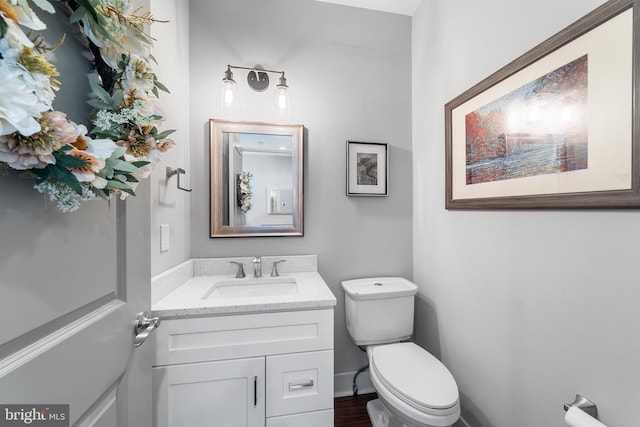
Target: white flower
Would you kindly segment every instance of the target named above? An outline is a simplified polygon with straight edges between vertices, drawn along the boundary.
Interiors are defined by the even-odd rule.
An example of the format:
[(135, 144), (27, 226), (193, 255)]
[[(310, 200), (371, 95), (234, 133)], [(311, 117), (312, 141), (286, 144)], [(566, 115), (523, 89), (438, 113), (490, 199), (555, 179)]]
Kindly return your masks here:
[(153, 89), (155, 84), (153, 71), (146, 60), (139, 56), (135, 55), (131, 55), (123, 73), (122, 86), (126, 92), (130, 92), (134, 90), (145, 93), (149, 92)]
[(88, 142), (88, 147), (85, 151), (97, 157), (104, 159), (109, 159), (117, 147), (114, 141), (107, 139), (95, 139)]
[(19, 53), (24, 46), (29, 47), (33, 47), (33, 43), (31, 41), (22, 30), (14, 21), (6, 17), (5, 13), (1, 13), (7, 26), (7, 31), (4, 38), (0, 42), (0, 52), (5, 60), (9, 60), (12, 62), (17, 62)]
[[(28, 5), (26, 1), (9, 0), (12, 5), (18, 6), (14, 8), (18, 16), (18, 23), (21, 25), (34, 30), (42, 30), (46, 28), (46, 26), (38, 17)], [(45, 1), (39, 3), (42, 5), (48, 4), (50, 9), (47, 10), (51, 13), (55, 11), (51, 5)]]
[[(132, 102), (132, 110), (137, 117), (135, 122), (139, 125), (151, 124), (143, 121), (148, 121), (152, 122), (164, 120), (165, 114), (166, 114), (158, 98), (151, 94), (135, 92), (125, 92), (124, 97), (125, 102)], [(158, 116), (162, 119), (152, 120), (147, 118), (153, 116)]]
[(97, 139), (93, 140), (87, 136), (87, 129), (85, 125), (75, 125), (77, 132), (76, 140), (74, 144), (77, 147), (83, 147), (83, 149), (73, 149), (69, 154), (73, 155), (85, 161), (85, 165), (76, 168), (72, 168), (71, 171), (80, 182), (87, 182), (99, 189), (103, 188), (107, 185), (107, 181), (103, 178), (97, 175), (105, 166), (106, 159), (110, 158), (118, 146), (112, 140), (106, 139)]
[(84, 184), (82, 186), (82, 195), (78, 195), (69, 187), (55, 180), (48, 180), (34, 186), (34, 188), (40, 192), (47, 195), (50, 201), (55, 202), (60, 210), (64, 213), (76, 211), (80, 206), (80, 201), (95, 200), (97, 196), (88, 185)]
[(4, 162), (13, 169), (18, 170), (43, 169), (50, 164), (55, 164), (56, 160), (53, 154), (53, 147), (47, 146), (45, 147), (33, 146), (13, 135), (4, 135), (0, 137), (0, 161)]
[(138, 33), (125, 27), (127, 29), (118, 34), (114, 34), (118, 44), (109, 43), (100, 49), (101, 55), (105, 62), (114, 69), (118, 69), (118, 62), (121, 58), (122, 52), (127, 52), (142, 57), (149, 56), (150, 52), (149, 45), (138, 37)]
[(35, 92), (41, 87), (26, 69), (18, 64), (12, 64), (5, 60), (0, 59), (0, 106), (0, 135), (7, 135), (17, 131), (26, 136), (34, 134), (40, 130), (40, 125), (34, 117), (40, 117), (41, 113), (50, 109), (50, 103), (47, 102), (48, 98), (44, 92), (40, 91), (40, 96)]

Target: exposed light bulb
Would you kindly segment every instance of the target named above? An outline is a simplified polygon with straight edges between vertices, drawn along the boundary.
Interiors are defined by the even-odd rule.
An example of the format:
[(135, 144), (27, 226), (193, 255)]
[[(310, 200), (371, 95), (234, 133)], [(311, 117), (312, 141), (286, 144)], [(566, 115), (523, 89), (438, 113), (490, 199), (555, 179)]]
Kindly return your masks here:
[(233, 76), (233, 75), (229, 66), (222, 81), (222, 85), (220, 99), (220, 108), (224, 110), (240, 110), (240, 99), (238, 95), (238, 88)]
[(281, 114), (289, 115), (291, 112), (291, 108), (289, 96), (288, 91), (288, 87), (286, 79), (283, 71), (279, 79), (279, 83), (276, 87), (275, 98), (274, 110)]
[(278, 88), (278, 108), (282, 110), (286, 109), (288, 105), (288, 97), (287, 90)]
[(233, 89), (234, 83), (229, 82), (225, 82), (224, 89), (224, 103), (228, 105), (232, 104), (234, 101), (234, 93)]

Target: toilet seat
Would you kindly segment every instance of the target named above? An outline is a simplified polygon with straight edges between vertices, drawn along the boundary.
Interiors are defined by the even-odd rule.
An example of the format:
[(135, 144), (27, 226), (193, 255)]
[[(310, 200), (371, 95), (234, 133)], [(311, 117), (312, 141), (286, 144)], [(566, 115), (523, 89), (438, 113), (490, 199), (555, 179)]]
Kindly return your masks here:
[[(407, 342), (367, 347), (367, 352), (369, 357), (371, 376), (377, 390), (380, 386), (379, 393), (384, 400), (397, 407), (407, 405), (417, 411), (417, 416), (442, 417), (459, 416), (458, 388), (453, 376), (441, 362), (425, 350), (413, 343)], [(408, 415), (405, 408), (404, 413)]]

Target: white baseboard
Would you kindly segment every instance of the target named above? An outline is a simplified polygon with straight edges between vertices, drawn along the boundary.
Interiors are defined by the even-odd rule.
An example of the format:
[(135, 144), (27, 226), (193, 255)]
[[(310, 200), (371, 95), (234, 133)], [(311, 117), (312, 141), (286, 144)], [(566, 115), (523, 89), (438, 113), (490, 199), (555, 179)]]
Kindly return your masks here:
[[(353, 379), (357, 371), (350, 372), (338, 373), (334, 375), (334, 397), (340, 397), (349, 396), (353, 395)], [(359, 374), (357, 380), (358, 394), (375, 393), (375, 389), (371, 382), (368, 370)]]

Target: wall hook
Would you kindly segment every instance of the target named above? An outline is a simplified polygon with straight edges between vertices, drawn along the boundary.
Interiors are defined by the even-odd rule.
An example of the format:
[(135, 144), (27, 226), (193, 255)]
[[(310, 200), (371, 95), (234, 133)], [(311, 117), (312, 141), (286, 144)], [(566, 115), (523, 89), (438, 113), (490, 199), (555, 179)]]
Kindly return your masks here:
[(186, 173), (184, 169), (180, 168), (172, 168), (168, 166), (166, 168), (166, 176), (167, 178), (171, 178), (172, 176), (177, 175), (177, 188), (184, 191), (189, 192), (193, 191), (191, 190), (193, 189), (188, 189), (181, 186), (180, 183), (180, 175)]

